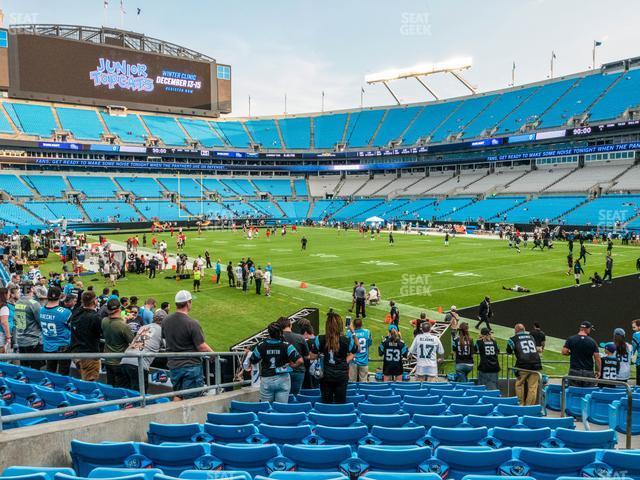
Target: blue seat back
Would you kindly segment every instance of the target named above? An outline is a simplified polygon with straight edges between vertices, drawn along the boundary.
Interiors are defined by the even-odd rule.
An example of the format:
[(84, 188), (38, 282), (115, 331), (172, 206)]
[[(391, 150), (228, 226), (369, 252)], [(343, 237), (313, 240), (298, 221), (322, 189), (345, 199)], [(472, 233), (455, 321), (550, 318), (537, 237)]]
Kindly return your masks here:
[(196, 423), (186, 424), (163, 424), (152, 422), (149, 424), (148, 437), (149, 444), (159, 444), (163, 442), (191, 442), (193, 436), (201, 432), (202, 430), (202, 426)]
[(398, 403), (398, 404), (402, 401), (402, 397), (398, 395), (380, 396), (373, 394), (368, 394), (367, 397), (367, 402), (371, 404), (383, 404)]
[(209, 412), (207, 415), (207, 423), (218, 425), (244, 425), (257, 422), (257, 415), (252, 412), (226, 413), (217, 413)]
[(230, 403), (230, 411), (234, 413), (245, 412), (255, 412), (253, 413), (270, 411), (272, 406), (267, 402), (246, 402), (242, 401), (232, 400)]
[(377, 426), (373, 426), (371, 432), (372, 436), (381, 441), (383, 445), (413, 445), (426, 435), (426, 429), (422, 426), (410, 427), (392, 428)]
[(133, 442), (129, 442), (102, 444), (90, 443), (73, 440), (71, 442), (71, 457), (74, 471), (81, 476), (87, 476), (94, 468), (103, 467), (109, 467), (116, 468), (125, 466), (124, 461), (131, 455), (135, 454), (136, 450)]
[(541, 428), (548, 427), (552, 429), (561, 428), (575, 429), (575, 419), (572, 417), (542, 417), (525, 415), (521, 417), (521, 422), (524, 427), (531, 428)]
[(139, 475), (143, 475), (146, 480), (154, 480), (155, 475), (159, 474), (163, 474), (162, 470), (155, 468), (109, 468), (99, 467), (89, 473), (89, 478), (96, 479), (101, 479), (116, 478), (122, 476)]
[(270, 443), (280, 444), (289, 443), (302, 443), (302, 440), (312, 433), (310, 425), (290, 426), (277, 426), (262, 424), (258, 426), (259, 433), (263, 435), (269, 439)]
[(454, 404), (469, 405), (473, 405), (477, 404), (479, 400), (479, 396), (465, 396), (457, 397), (445, 395), (441, 397), (441, 402), (448, 405)]
[(189, 480), (223, 480), (252, 480), (251, 476), (247, 471), (233, 470), (186, 470), (180, 474), (180, 479)]
[(516, 397), (499, 397), (481, 396), (481, 403), (488, 404), (496, 406), (499, 405), (518, 405), (520, 400)]
[(557, 428), (554, 433), (554, 437), (562, 442), (561, 447), (565, 447), (574, 450), (605, 449), (609, 449), (614, 448), (617, 442), (617, 433), (611, 429), (596, 431), (592, 431), (574, 430), (561, 428)]
[(400, 403), (383, 404), (373, 404), (365, 402), (358, 405), (358, 410), (360, 414), (385, 414), (389, 415), (398, 413), (401, 408)]
[(435, 426), (450, 428), (454, 428), (460, 426), (464, 421), (464, 415), (427, 415), (415, 414), (412, 418), (413, 423), (423, 426), (428, 429)]
[(451, 478), (457, 480), (468, 474), (485, 475), (497, 475), (499, 472), (499, 467), (512, 458), (512, 452), (510, 448), (492, 449), (470, 449), (442, 446), (435, 451), (435, 459), (445, 463), (448, 468), (447, 478)]
[(208, 449), (202, 444), (164, 445), (155, 445), (144, 443), (140, 443), (139, 448), (140, 454), (152, 461), (153, 467), (158, 468), (166, 475), (177, 477), (185, 470), (196, 469), (198, 459), (208, 453)]
[(403, 406), (403, 411), (411, 415), (419, 414), (422, 415), (439, 415), (444, 413), (448, 409), (447, 405), (440, 403), (429, 405), (422, 405), (405, 402)]
[(314, 405), (314, 410), (319, 413), (326, 414), (347, 414), (355, 412), (355, 404), (351, 403), (339, 404), (327, 404), (319, 402)]
[(257, 415), (260, 422), (264, 424), (280, 426), (295, 426), (300, 424), (305, 421), (307, 418), (306, 414), (301, 412), (293, 413), (282, 413), (260, 412)]
[(346, 445), (339, 446), (335, 445), (304, 446), (300, 445), (284, 445), (282, 449), (282, 455), (293, 461), (296, 465), (297, 471), (338, 471), (340, 463), (348, 459), (352, 456), (352, 448)]
[(75, 475), (75, 472), (70, 467), (41, 467), (19, 466), (15, 466), (11, 467), (7, 467), (0, 476), (3, 478), (7, 477), (28, 476), (36, 474), (44, 474), (47, 480), (53, 480), (56, 473), (61, 473), (69, 475)]
[(489, 435), (498, 440), (501, 444), (501, 446), (510, 447), (516, 446), (521, 447), (537, 447), (541, 446), (542, 442), (550, 438), (552, 432), (550, 428), (526, 429), (519, 429), (499, 427), (495, 427), (489, 431)]
[(524, 416), (542, 416), (542, 409), (540, 405), (532, 405), (528, 406), (512, 405), (500, 404), (495, 407), (495, 412), (499, 414), (507, 416), (511, 415)]
[(413, 394), (418, 392), (412, 392), (412, 394), (403, 396), (403, 399), (405, 403), (413, 404), (418, 405), (431, 405), (441, 403), (439, 396), (432, 395), (428, 395), (428, 390), (426, 391), (427, 395), (421, 396), (417, 396)]
[(205, 433), (211, 435), (216, 443), (240, 443), (245, 442), (248, 437), (259, 432), (254, 424), (240, 425), (217, 425), (205, 423), (203, 428)]
[(483, 426), (488, 428), (501, 427), (509, 428), (517, 425), (519, 421), (519, 417), (515, 416), (489, 416), (467, 415), (465, 418), (465, 423), (471, 427), (481, 427)]
[(439, 445), (448, 446), (472, 446), (479, 445), (481, 441), (488, 435), (488, 430), (486, 427), (464, 428), (458, 428), (454, 429), (446, 427), (433, 426), (429, 429), (428, 436), (436, 440)]
[(556, 479), (560, 476), (579, 476), (583, 468), (596, 460), (596, 451), (572, 452), (558, 452), (550, 450), (524, 448), (518, 452), (518, 459), (530, 468), (528, 475), (540, 480), (549, 480)]
[(451, 414), (474, 415), (489, 415), (493, 411), (494, 407), (491, 405), (482, 404), (474, 405), (466, 405), (454, 403), (449, 406), (448, 410)]
[(337, 427), (347, 427), (352, 425), (359, 419), (355, 413), (345, 414), (322, 414), (311, 412), (308, 416), (309, 421), (313, 422), (317, 425), (323, 425)]
[(359, 446), (357, 452), (358, 457), (369, 465), (371, 471), (383, 471), (399, 473), (404, 472), (417, 472), (420, 465), (430, 458), (431, 450), (429, 447), (411, 447), (367, 446)]
[(368, 428), (364, 425), (349, 427), (334, 427), (319, 425), (317, 425), (315, 430), (317, 435), (324, 440), (326, 444), (337, 445), (357, 445), (360, 440), (368, 434)]
[(402, 427), (408, 423), (411, 419), (410, 414), (385, 415), (363, 414), (360, 417), (360, 421), (366, 425), (370, 427), (375, 425), (380, 426), (396, 428)]
[(275, 445), (227, 445), (211, 444), (211, 454), (222, 462), (225, 470), (237, 470), (246, 471), (253, 476), (258, 475), (265, 475), (267, 462), (279, 455), (279, 448)]
[(294, 413), (301, 412), (305, 413), (310, 411), (313, 407), (309, 402), (301, 403), (287, 403), (273, 402), (271, 405), (274, 412), (283, 413)]

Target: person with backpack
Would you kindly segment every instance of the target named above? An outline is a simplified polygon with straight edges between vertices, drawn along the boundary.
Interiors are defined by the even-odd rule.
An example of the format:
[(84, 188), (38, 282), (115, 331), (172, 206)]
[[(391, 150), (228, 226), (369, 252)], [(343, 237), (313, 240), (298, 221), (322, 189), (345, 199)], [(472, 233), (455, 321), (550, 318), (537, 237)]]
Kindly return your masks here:
[(478, 377), (477, 381), (478, 385), (485, 385), (488, 390), (498, 390), (498, 377), (500, 370), (499, 360), (498, 356), (500, 352), (498, 344), (493, 338), (489, 329), (485, 327), (481, 331), (480, 336), (475, 343), (474, 348), (474, 352), (478, 354), (480, 359), (478, 367)]

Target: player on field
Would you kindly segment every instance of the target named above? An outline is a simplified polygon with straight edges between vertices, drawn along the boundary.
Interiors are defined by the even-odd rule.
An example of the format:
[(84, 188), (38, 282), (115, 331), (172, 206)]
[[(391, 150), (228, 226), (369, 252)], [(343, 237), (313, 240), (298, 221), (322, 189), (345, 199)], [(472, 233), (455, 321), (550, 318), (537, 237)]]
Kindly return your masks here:
[(580, 284), (580, 280), (581, 276), (584, 272), (584, 271), (580, 263), (580, 259), (579, 259), (575, 261), (574, 266), (574, 271), (575, 285), (577, 288)]
[(568, 266), (567, 275), (570, 275), (572, 271), (573, 267), (573, 256), (571, 250), (567, 256), (567, 264)]
[(587, 251), (585, 245), (584, 247), (584, 243), (581, 242), (580, 251), (580, 255), (577, 261), (579, 262), (579, 261), (583, 260), (585, 265), (586, 265), (586, 255), (591, 255), (591, 253)]
[(403, 359), (406, 358), (408, 350), (405, 344), (401, 338), (398, 331), (394, 329), (389, 331), (389, 335), (383, 339), (378, 349), (379, 353), (383, 360), (383, 369), (384, 381), (400, 381), (403, 373)]
[(449, 232), (447, 232), (449, 231), (445, 232), (444, 245), (447, 246), (449, 245)]
[(391, 230), (389, 233), (389, 244), (392, 245), (395, 243), (394, 240), (393, 233)]
[(444, 349), (439, 338), (431, 334), (431, 325), (428, 321), (421, 325), (422, 333), (415, 338), (410, 348), (410, 352), (416, 359), (416, 377), (417, 381), (438, 382), (438, 365), (443, 361), (444, 353)]

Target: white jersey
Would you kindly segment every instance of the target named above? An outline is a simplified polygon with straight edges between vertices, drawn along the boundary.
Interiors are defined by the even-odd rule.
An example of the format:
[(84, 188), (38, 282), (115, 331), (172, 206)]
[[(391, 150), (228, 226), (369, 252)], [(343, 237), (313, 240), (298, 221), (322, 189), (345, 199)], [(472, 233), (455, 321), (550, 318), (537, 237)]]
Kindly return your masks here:
[(625, 381), (629, 380), (631, 373), (631, 358), (632, 346), (627, 343), (627, 354), (622, 354), (616, 351), (616, 356), (619, 362), (619, 369), (617, 375), (617, 379)]
[(444, 355), (444, 349), (439, 338), (429, 333), (422, 333), (415, 337), (410, 349), (410, 353), (416, 357), (416, 374), (423, 376), (437, 376), (438, 370), (438, 355)]

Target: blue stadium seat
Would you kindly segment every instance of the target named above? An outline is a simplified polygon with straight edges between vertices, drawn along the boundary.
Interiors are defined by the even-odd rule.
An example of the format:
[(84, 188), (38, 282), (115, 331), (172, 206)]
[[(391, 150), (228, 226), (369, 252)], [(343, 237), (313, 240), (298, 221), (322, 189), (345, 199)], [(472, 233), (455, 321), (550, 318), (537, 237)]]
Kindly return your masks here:
[(430, 395), (426, 389), (425, 391), (424, 391), (426, 395), (422, 396), (415, 395), (420, 392), (411, 392), (410, 396), (409, 394), (404, 395), (403, 399), (405, 403), (417, 405), (431, 405), (440, 403), (440, 397), (435, 395)]
[(333, 427), (317, 425), (315, 431), (316, 439), (318, 443), (330, 445), (343, 445), (345, 444), (353, 446), (358, 445), (361, 439), (367, 436), (368, 432), (368, 428), (364, 425), (348, 427)]
[(441, 446), (477, 446), (481, 444), (481, 441), (487, 437), (488, 431), (487, 427), (463, 428), (454, 428), (434, 426), (430, 428), (424, 443), (434, 448)]
[(394, 390), (395, 393), (404, 397), (408, 396), (415, 397), (426, 397), (431, 396), (436, 398), (440, 398), (436, 395), (432, 395), (429, 389), (409, 388), (406, 385), (401, 387), (395, 387)]
[(337, 472), (302, 472), (280, 471), (274, 471), (269, 474), (270, 477), (256, 476), (254, 480), (349, 480), (346, 476)]
[[(628, 400), (616, 401), (609, 406), (609, 428), (610, 428), (622, 433), (627, 433)], [(640, 398), (633, 397), (632, 402), (632, 420), (631, 431), (633, 435), (640, 434)]]
[(259, 421), (263, 424), (278, 426), (294, 426), (299, 425), (307, 420), (306, 414), (301, 412), (293, 413), (282, 413), (260, 412), (257, 415)]
[(540, 405), (521, 406), (519, 405), (508, 405), (502, 404), (495, 407), (495, 413), (506, 416), (514, 415), (521, 416), (542, 416), (542, 409)]
[[(297, 402), (302, 403), (310, 403), (313, 405), (318, 402), (321, 402), (321, 396), (319, 395), (315, 396), (299, 394), (296, 397)], [(347, 402), (351, 402), (352, 401), (347, 398)]]
[(473, 405), (477, 404), (479, 400), (479, 396), (463, 396), (459, 397), (453, 396), (445, 395), (441, 397), (441, 402), (447, 405), (455, 404), (464, 405)]
[(617, 433), (611, 429), (596, 431), (587, 431), (558, 428), (554, 431), (553, 437), (542, 446), (556, 448), (569, 448), (575, 451), (579, 450), (600, 449), (613, 449), (617, 443)]
[(312, 434), (311, 426), (307, 425), (291, 426), (277, 426), (262, 424), (258, 426), (259, 435), (252, 435), (247, 441), (251, 443), (274, 443), (279, 445), (287, 443), (290, 444), (298, 444), (302, 443), (304, 439)]
[(434, 456), (427, 463), (428, 467), (428, 471), (439, 475), (443, 478), (454, 480), (460, 480), (466, 475), (499, 475), (500, 466), (512, 459), (512, 452), (510, 448), (504, 448), (492, 450), (488, 449), (468, 449), (443, 446), (437, 449)]
[(24, 466), (12, 466), (5, 469), (0, 476), (1, 477), (20, 477), (37, 474), (44, 474), (47, 480), (53, 480), (56, 473), (61, 473), (71, 475), (75, 475), (75, 472), (70, 467), (44, 467), (36, 466), (38, 467)]
[[(11, 415), (34, 412), (38, 410), (17, 403), (7, 406), (1, 406), (3, 403), (0, 399), (0, 416), (5, 417)], [(34, 418), (9, 422), (10, 421), (3, 420), (3, 428), (7, 430), (21, 427), (30, 426), (47, 423), (47, 418), (43, 417)]]
[(467, 415), (465, 418), (465, 424), (471, 427), (481, 427), (483, 426), (488, 428), (499, 427), (508, 428), (515, 427), (519, 421), (519, 416), (489, 416)]
[(232, 413), (251, 412), (255, 413), (262, 412), (267, 412), (271, 410), (270, 402), (246, 402), (242, 401), (232, 400), (230, 403), (230, 410)]
[(550, 428), (527, 429), (496, 427), (489, 430), (489, 436), (484, 443), (493, 448), (510, 447), (538, 447), (542, 446), (543, 442), (551, 437), (552, 431)]
[(103, 479), (116, 478), (124, 476), (137, 475), (143, 475), (146, 480), (154, 480), (155, 475), (162, 475), (163, 471), (158, 468), (108, 468), (100, 467), (91, 471), (88, 477), (92, 479)]
[(37, 409), (43, 409), (45, 406), (45, 402), (38, 394), (32, 384), (25, 383), (21, 381), (12, 379), (7, 377), (4, 381), (6, 385), (13, 395), (12, 402), (16, 402), (29, 407)]
[(446, 411), (448, 407), (442, 403), (421, 405), (423, 404), (416, 404), (405, 402), (403, 406), (403, 410), (404, 412), (412, 415), (416, 414), (425, 415), (438, 415), (442, 414)]
[(365, 395), (357, 394), (352, 394), (348, 392), (346, 399), (347, 404), (348, 403), (353, 403), (354, 405), (358, 405), (358, 404), (363, 402), (367, 400)]
[(317, 425), (321, 425), (335, 427), (347, 427), (351, 426), (358, 421), (358, 417), (355, 413), (347, 414), (323, 414), (312, 412), (308, 416), (308, 420), (313, 423)]
[(350, 446), (346, 445), (341, 446), (329, 445), (308, 446), (304, 445), (284, 445), (282, 449), (282, 454), (288, 461), (286, 466), (287, 470), (326, 472), (338, 472), (341, 463), (352, 457), (352, 450)]
[(398, 395), (380, 396), (376, 394), (367, 394), (367, 402), (373, 404), (381, 404), (398, 403), (398, 404), (402, 401), (402, 397)]
[(28, 474), (17, 476), (2, 475), (0, 478), (3, 478), (3, 480), (47, 480), (55, 478), (55, 475), (51, 476), (48, 476), (44, 473), (32, 473)]
[(319, 388), (306, 389), (302, 388), (299, 393), (304, 395), (308, 395), (315, 396), (321, 395), (321, 392)]
[(371, 430), (371, 436), (374, 444), (391, 445), (414, 445), (426, 435), (426, 429), (422, 426), (410, 427), (392, 428), (377, 426), (373, 426)]
[(565, 414), (580, 418), (582, 413), (582, 399), (587, 395), (595, 392), (599, 390), (597, 387), (575, 387), (571, 386), (566, 388), (566, 393)]
[(556, 411), (560, 411), (561, 407), (561, 385), (557, 384), (548, 384), (545, 388), (544, 392), (545, 396), (545, 407), (551, 410)]
[(441, 477), (439, 475), (430, 473), (413, 473), (379, 472), (366, 472), (364, 476), (358, 477), (362, 480), (440, 480)]
[(385, 415), (362, 414), (360, 417), (361, 422), (369, 427), (378, 426), (393, 428), (399, 428), (404, 426), (410, 422), (411, 418), (409, 414)]
[(355, 412), (355, 406), (353, 403), (337, 404), (327, 404), (319, 402), (313, 406), (315, 412), (323, 414), (347, 414)]
[(219, 413), (209, 412), (207, 415), (207, 423), (219, 425), (244, 425), (257, 422), (257, 415), (252, 412), (230, 413)]
[(460, 397), (464, 396), (464, 390), (454, 390), (453, 388), (447, 389), (443, 389), (439, 386), (436, 388), (431, 388), (430, 390), (430, 394), (433, 395), (453, 397)]
[(396, 414), (400, 411), (401, 407), (400, 403), (380, 404), (372, 404), (366, 402), (359, 404), (358, 409), (360, 414)]
[(149, 443), (158, 445), (164, 442), (189, 442), (193, 441), (193, 438), (202, 432), (202, 426), (196, 423), (186, 424), (163, 424), (151, 422), (147, 433)]
[(421, 425), (428, 429), (435, 426), (450, 428), (460, 427), (464, 422), (464, 415), (440, 415), (442, 414), (429, 415), (415, 414), (412, 418), (412, 424)]
[(72, 461), (72, 466), (77, 475), (86, 476), (95, 468), (102, 467), (107, 467), (116, 468), (125, 466), (125, 461), (128, 457), (137, 453), (135, 446), (133, 442), (112, 443), (99, 444), (101, 443), (90, 443), (72, 440), (70, 453)]
[[(432, 450), (428, 447), (394, 446), (359, 446), (357, 452), (357, 456), (360, 461), (367, 463), (369, 471), (377, 471), (398, 473), (407, 472), (417, 472), (421, 471), (421, 467), (429, 458)], [(355, 466), (360, 462), (354, 461)]]
[[(140, 454), (151, 462), (151, 466), (162, 470), (165, 475), (177, 477), (185, 470), (194, 469), (212, 469), (214, 464), (210, 455), (208, 455), (208, 448), (201, 444), (165, 445), (153, 445), (145, 443), (140, 443), (139, 448)], [(145, 462), (138, 465), (142, 467), (149, 465)]]
[(238, 425), (218, 425), (207, 423), (205, 423), (203, 427), (204, 433), (210, 435), (216, 443), (240, 443), (245, 442), (248, 437), (259, 432), (254, 424)]
[(185, 480), (252, 480), (251, 476), (247, 471), (233, 470), (186, 470), (180, 474), (179, 478)]
[(562, 428), (575, 429), (575, 419), (572, 417), (541, 417), (525, 415), (521, 417), (521, 423), (524, 428), (542, 428), (547, 427), (553, 430), (557, 428)]
[(281, 413), (288, 413), (309, 412), (314, 407), (309, 403), (287, 403), (273, 402), (271, 405), (274, 412)]
[(519, 401), (517, 397), (494, 397), (484, 396), (480, 399), (481, 403), (493, 405), (495, 406), (500, 405), (518, 405)]
[(601, 425), (608, 425), (609, 417), (609, 405), (618, 400), (623, 400), (623, 397), (626, 398), (626, 391), (621, 389), (619, 392), (594, 392), (585, 396), (582, 400), (582, 413), (581, 417), (583, 422), (589, 422)]
[(638, 460), (638, 451), (636, 450), (631, 451), (609, 450), (603, 450), (599, 456), (599, 460), (608, 466), (611, 470), (607, 472), (607, 476), (612, 478), (629, 477), (635, 479), (640, 478), (640, 463)]
[(472, 405), (468, 405), (462, 404), (454, 403), (449, 406), (447, 411), (452, 414), (473, 415), (489, 415), (493, 411), (494, 407), (492, 405), (482, 404)]
[(543, 449), (533, 449), (523, 448), (518, 452), (517, 459), (505, 463), (501, 468), (501, 475), (530, 476), (536, 478), (536, 480), (555, 480), (559, 477), (564, 476), (570, 476), (581, 477), (583, 469), (587, 468), (591, 464), (596, 461), (596, 451), (572, 452), (547, 450)]
[[(141, 474), (135, 474), (131, 475), (121, 475), (116, 477), (112, 477), (109, 479), (103, 479), (106, 480), (145, 480), (148, 478)], [(73, 475), (69, 475), (62, 473), (56, 473), (54, 476), (54, 480), (88, 480), (88, 477), (82, 477)]]
[(211, 453), (214, 457), (222, 462), (222, 465), (225, 470), (237, 470), (246, 471), (253, 476), (258, 475), (265, 475), (267, 462), (280, 454), (280, 451), (276, 445), (229, 445), (211, 444)]

